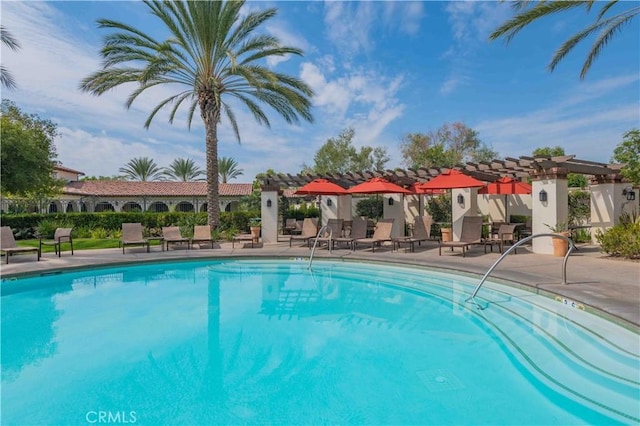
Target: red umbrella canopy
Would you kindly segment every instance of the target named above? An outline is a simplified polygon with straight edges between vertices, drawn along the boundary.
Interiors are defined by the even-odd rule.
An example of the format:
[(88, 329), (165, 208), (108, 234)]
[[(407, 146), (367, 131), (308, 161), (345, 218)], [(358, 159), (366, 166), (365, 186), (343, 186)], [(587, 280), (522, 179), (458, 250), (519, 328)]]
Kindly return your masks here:
[(446, 193), (446, 191), (445, 190), (435, 189), (427, 189), (425, 190), (420, 188), (421, 183), (417, 182), (416, 181), (409, 189), (410, 191), (415, 194), (436, 195), (441, 195)]
[(503, 177), (496, 181), (491, 183), (490, 183), (479, 190), (477, 194), (503, 194), (507, 195), (512, 194), (532, 194), (532, 186), (527, 183), (519, 181), (509, 177)]
[(457, 170), (451, 169), (418, 186), (421, 190), (448, 189), (480, 187), (484, 186), (483, 182), (465, 174)]
[(358, 193), (362, 194), (367, 193), (371, 194), (382, 193), (397, 193), (410, 194), (411, 191), (392, 183), (385, 179), (376, 177), (348, 189), (348, 193), (355, 194), (353, 193)]
[(350, 193), (347, 190), (340, 186), (332, 182), (325, 179), (315, 179), (297, 190), (294, 194), (299, 195), (346, 195)]

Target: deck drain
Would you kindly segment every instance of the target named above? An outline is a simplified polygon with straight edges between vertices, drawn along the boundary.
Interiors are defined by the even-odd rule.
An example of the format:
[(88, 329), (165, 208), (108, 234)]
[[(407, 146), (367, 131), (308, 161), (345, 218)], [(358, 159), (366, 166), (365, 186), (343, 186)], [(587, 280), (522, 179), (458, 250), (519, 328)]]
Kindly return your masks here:
[(448, 391), (464, 389), (465, 387), (461, 380), (456, 377), (452, 372), (441, 369), (434, 370), (425, 370), (417, 371), (416, 373), (420, 379), (430, 392), (435, 392)]

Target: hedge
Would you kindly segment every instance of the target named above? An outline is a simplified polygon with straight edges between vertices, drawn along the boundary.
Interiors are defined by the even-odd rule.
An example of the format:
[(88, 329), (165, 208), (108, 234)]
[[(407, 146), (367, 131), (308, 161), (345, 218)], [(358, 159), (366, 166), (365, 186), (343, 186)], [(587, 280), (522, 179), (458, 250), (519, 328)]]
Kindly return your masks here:
[[(184, 222), (207, 223), (207, 213), (177, 212), (165, 212), (159, 213), (143, 212), (103, 212), (99, 213), (72, 213), (28, 214), (0, 214), (0, 225), (12, 227), (17, 239), (23, 239), (32, 238), (35, 234), (39, 224), (44, 221), (57, 224), (61, 227), (77, 227), (100, 228), (110, 231), (120, 230), (122, 223), (133, 222), (140, 222), (152, 234), (158, 234), (163, 226), (178, 226)], [(248, 231), (249, 218), (261, 216), (259, 212), (237, 211), (235, 212), (221, 212), (219, 229), (223, 231), (232, 229)]]

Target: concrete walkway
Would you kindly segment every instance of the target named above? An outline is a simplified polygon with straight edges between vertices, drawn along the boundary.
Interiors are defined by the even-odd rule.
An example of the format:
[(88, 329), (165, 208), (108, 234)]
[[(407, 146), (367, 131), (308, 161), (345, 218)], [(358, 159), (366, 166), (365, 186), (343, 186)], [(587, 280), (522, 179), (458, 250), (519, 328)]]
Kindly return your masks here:
[[(640, 333), (640, 262), (607, 258), (596, 246), (582, 245), (579, 250), (570, 256), (567, 266), (567, 285), (561, 284), (563, 258), (532, 254), (526, 246), (518, 249), (518, 254), (506, 256), (489, 278), (507, 280), (534, 288), (536, 292), (549, 293), (584, 304), (588, 308)], [(238, 257), (308, 257), (311, 251), (306, 247), (295, 246), (290, 248), (288, 241), (256, 248), (241, 248), (241, 243), (232, 248), (231, 243), (223, 243), (214, 249), (178, 249), (162, 252), (159, 246), (152, 246), (150, 253), (138, 248), (128, 248), (124, 256), (121, 249), (109, 249), (76, 251), (73, 256), (66, 250), (60, 259), (52, 253), (47, 253), (37, 263), (33, 254), (13, 255), (8, 265), (1, 263), (0, 275), (3, 279), (71, 268), (86, 268), (94, 266), (166, 260), (179, 260), (203, 258)], [(361, 260), (433, 267), (474, 274), (480, 278), (499, 257), (498, 253), (484, 253), (482, 246), (473, 247), (464, 259), (459, 250), (453, 253), (444, 249), (442, 256), (438, 256), (438, 243), (430, 242), (417, 247), (413, 254), (404, 250), (392, 251), (391, 246), (384, 246), (373, 253), (368, 249), (359, 249), (353, 253), (347, 249), (337, 249), (330, 253), (326, 249), (316, 250), (316, 258), (336, 258), (348, 260)]]

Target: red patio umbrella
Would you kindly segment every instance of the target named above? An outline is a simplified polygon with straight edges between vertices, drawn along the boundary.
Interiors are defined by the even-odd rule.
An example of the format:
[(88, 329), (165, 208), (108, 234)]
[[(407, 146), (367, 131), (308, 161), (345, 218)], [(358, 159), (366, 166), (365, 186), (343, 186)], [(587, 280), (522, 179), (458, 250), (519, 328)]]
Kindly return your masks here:
[(418, 185), (419, 190), (449, 189), (466, 188), (480, 187), (484, 186), (483, 182), (465, 174), (457, 170), (452, 169), (442, 173), (429, 181)]
[(505, 221), (508, 221), (507, 209), (508, 207), (507, 196), (514, 194), (532, 194), (532, 186), (527, 183), (519, 181), (509, 177), (502, 177), (496, 181), (488, 184), (482, 188), (478, 190), (478, 194), (492, 194), (494, 195), (501, 194), (505, 195), (504, 199), (505, 213)]
[(376, 177), (348, 189), (348, 193), (353, 194), (369, 194), (392, 193), (412, 194), (410, 193), (412, 192), (387, 180), (382, 178)]
[(409, 189), (413, 194), (426, 195), (442, 195), (446, 193), (446, 191), (441, 189), (421, 189), (420, 186), (423, 183), (415, 182)]
[(315, 179), (298, 189), (294, 194), (299, 195), (346, 195), (350, 193), (344, 188), (326, 179)]

